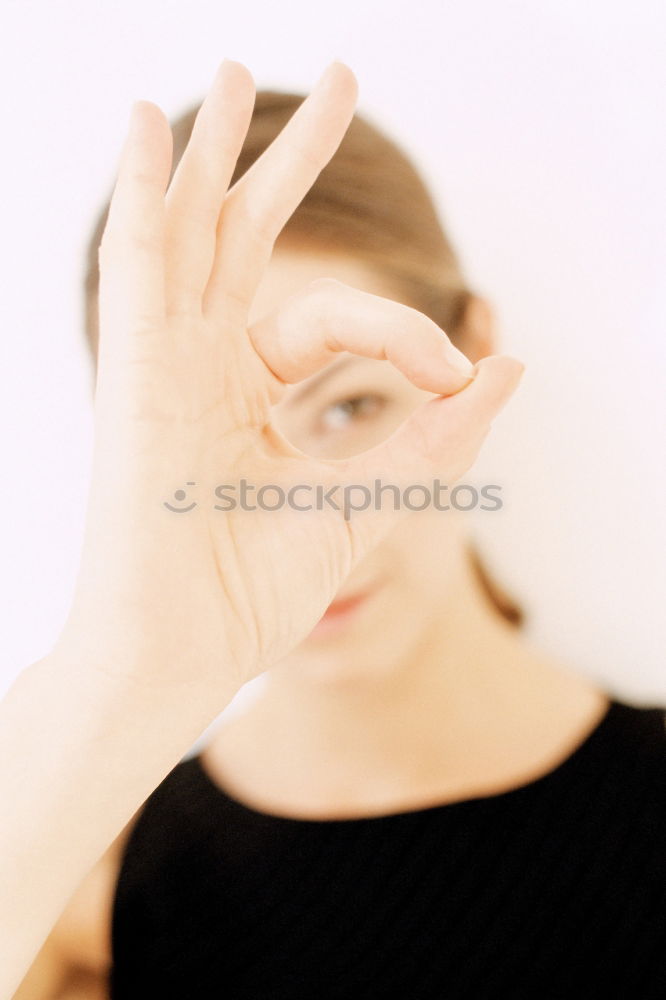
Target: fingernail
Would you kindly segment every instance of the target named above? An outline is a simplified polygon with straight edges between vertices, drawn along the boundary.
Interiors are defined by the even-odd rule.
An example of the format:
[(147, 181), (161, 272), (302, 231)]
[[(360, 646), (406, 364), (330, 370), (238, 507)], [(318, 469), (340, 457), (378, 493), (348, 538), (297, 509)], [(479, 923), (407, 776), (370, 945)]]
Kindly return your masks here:
[(446, 344), (446, 354), (448, 363), (458, 372), (463, 375), (473, 378), (476, 374), (476, 369), (463, 352), (451, 344)]

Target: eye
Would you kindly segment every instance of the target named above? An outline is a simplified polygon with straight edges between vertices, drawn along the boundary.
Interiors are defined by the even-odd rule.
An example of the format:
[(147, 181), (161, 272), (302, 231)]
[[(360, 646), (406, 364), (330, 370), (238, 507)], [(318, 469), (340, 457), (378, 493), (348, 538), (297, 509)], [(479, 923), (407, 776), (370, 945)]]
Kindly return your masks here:
[(335, 431), (346, 428), (354, 421), (358, 422), (374, 415), (382, 409), (386, 401), (383, 397), (375, 394), (364, 394), (356, 396), (339, 399), (325, 407), (320, 416), (320, 424), (323, 429)]

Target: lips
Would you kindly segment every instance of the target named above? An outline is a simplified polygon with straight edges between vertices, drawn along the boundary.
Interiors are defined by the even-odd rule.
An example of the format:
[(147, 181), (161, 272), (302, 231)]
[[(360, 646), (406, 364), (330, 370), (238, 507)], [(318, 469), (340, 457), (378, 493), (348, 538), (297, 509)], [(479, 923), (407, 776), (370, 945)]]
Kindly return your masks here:
[(346, 597), (334, 600), (329, 606), (314, 627), (311, 633), (313, 637), (325, 638), (344, 631), (348, 622), (353, 619), (358, 610), (375, 592), (378, 588), (377, 583), (373, 585)]
[(322, 619), (330, 620), (331, 619), (347, 613), (355, 608), (367, 597), (369, 592), (367, 591), (349, 597), (344, 599), (338, 599), (331, 603), (322, 617)]

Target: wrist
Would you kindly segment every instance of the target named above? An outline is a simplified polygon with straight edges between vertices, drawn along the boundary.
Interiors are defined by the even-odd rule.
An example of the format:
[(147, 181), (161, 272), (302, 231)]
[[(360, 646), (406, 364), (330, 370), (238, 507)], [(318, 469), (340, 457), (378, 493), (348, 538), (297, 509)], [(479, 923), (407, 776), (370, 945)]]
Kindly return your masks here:
[(94, 644), (86, 633), (64, 630), (50, 652), (33, 666), (35, 671), (52, 679), (55, 690), (65, 693), (72, 688), (88, 706), (92, 715), (99, 718), (137, 720), (147, 728), (154, 717), (159, 727), (166, 723), (176, 731), (192, 732), (194, 741), (230, 702), (242, 686), (220, 668), (214, 672), (198, 672), (194, 663), (189, 672), (171, 670), (167, 652), (138, 650), (132, 643), (105, 647), (103, 643)]

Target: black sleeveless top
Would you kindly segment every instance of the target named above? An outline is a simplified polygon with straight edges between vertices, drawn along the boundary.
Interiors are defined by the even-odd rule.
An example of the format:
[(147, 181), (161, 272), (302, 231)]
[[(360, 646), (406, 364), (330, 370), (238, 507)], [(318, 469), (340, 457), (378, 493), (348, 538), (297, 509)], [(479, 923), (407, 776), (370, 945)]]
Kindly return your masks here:
[(198, 755), (183, 758), (147, 799), (125, 845), (113, 904), (111, 1000), (287, 1000), (375, 1000), (379, 998), (469, 1000), (533, 1000), (612, 997), (621, 1000), (663, 1000), (666, 996), (666, 708), (633, 706), (613, 698), (603, 719), (567, 759), (535, 781), (499, 794), (373, 817), (325, 820), (291, 818), (260, 812), (225, 793), (203, 770)]

